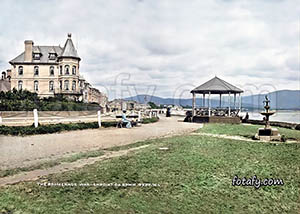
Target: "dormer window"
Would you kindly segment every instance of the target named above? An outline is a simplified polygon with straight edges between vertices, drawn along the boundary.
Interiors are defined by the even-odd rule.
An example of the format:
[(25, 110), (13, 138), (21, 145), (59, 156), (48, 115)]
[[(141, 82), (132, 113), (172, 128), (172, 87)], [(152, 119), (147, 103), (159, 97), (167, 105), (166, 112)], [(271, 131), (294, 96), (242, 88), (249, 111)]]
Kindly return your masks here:
[(56, 58), (56, 54), (54, 53), (49, 53), (49, 59), (51, 60), (55, 60)]
[(34, 53), (33, 55), (33, 59), (36, 60), (40, 60), (41, 54), (39, 53)]

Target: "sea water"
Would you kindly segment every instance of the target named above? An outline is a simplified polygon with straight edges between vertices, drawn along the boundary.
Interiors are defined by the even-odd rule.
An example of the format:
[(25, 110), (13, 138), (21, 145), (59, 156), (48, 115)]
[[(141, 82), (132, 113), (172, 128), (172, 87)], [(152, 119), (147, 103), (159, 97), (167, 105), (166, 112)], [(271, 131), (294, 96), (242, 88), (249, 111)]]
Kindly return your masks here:
[[(299, 123), (300, 125), (300, 111), (288, 110), (277, 110), (275, 114), (271, 116), (270, 117), (270, 121), (286, 122), (293, 123)], [(249, 119), (258, 120), (262, 120), (263, 118), (263, 117), (260, 113), (260, 111), (255, 111), (251, 112), (248, 112), (249, 116)], [(246, 112), (241, 112), (240, 115), (244, 118), (246, 114)]]

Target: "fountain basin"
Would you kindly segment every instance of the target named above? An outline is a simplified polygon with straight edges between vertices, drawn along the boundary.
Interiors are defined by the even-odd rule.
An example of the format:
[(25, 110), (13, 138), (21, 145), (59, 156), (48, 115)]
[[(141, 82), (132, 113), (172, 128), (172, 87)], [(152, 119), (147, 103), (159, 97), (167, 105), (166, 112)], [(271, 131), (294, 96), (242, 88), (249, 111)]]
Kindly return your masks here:
[(271, 111), (267, 112), (260, 112), (260, 114), (265, 116), (269, 115), (270, 116), (276, 113), (276, 111)]

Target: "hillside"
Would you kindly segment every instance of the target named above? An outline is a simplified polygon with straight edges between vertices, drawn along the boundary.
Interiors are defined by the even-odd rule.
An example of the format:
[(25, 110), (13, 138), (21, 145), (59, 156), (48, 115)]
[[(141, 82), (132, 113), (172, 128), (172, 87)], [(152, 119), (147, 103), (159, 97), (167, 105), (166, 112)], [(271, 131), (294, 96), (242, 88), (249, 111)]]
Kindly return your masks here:
[[(300, 110), (300, 90), (281, 90), (273, 92), (267, 94), (271, 102), (271, 108), (273, 109)], [(126, 98), (126, 100), (133, 100), (142, 103), (149, 102), (153, 102), (158, 105), (162, 104), (163, 105), (171, 105), (192, 106), (192, 98), (188, 99), (166, 98), (162, 98), (157, 96), (141, 95), (137, 95), (137, 96)], [(252, 109), (263, 108), (263, 102), (266, 94), (255, 94), (257, 95), (245, 96), (242, 97), (242, 106), (245, 108)], [(213, 108), (219, 105), (219, 99), (212, 99), (211, 101)], [(202, 104), (202, 98), (197, 98), (195, 103), (199, 106), (203, 105)], [(224, 96), (223, 105), (227, 106), (229, 104)], [(233, 97), (232, 100), (233, 103)]]

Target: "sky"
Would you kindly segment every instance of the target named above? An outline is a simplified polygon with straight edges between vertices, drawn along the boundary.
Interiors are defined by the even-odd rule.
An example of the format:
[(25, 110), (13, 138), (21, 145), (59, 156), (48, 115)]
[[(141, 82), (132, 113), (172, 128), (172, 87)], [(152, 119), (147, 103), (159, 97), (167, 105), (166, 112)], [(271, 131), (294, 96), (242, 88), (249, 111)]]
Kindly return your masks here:
[(81, 58), (80, 67), (80, 74), (95, 87), (108, 95), (110, 99), (146, 94), (168, 98), (191, 97), (190, 91), (203, 83), (216, 76), (244, 90), (246, 95), (286, 89), (295, 90), (300, 90), (300, 0), (191, 0), (187, 1), (179, 0), (75, 0), (49, 0), (45, 1), (29, 0), (1, 0), (0, 9), (0, 71), (10, 68), (9, 61), (24, 51), (24, 40), (33, 40), (35, 45), (64, 45), (68, 33), (72, 33), (72, 38)]

